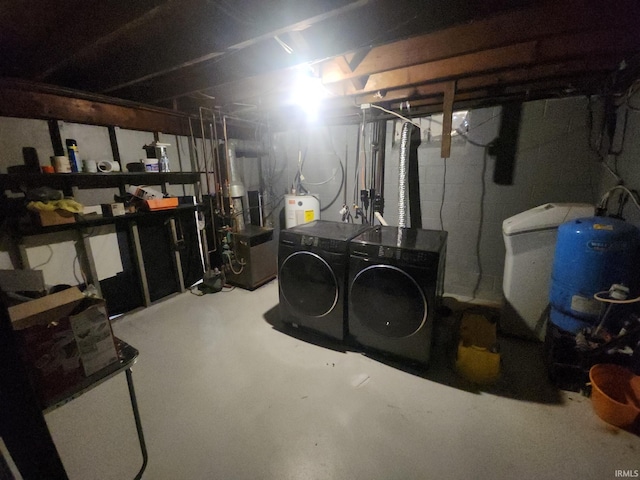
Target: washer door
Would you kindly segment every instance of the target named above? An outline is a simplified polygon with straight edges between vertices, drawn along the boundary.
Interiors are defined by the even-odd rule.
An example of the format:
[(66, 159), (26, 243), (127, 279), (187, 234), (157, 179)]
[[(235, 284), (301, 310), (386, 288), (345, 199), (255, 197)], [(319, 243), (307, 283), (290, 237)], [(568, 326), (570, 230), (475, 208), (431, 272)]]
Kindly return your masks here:
[(374, 265), (361, 270), (355, 277), (351, 285), (349, 300), (350, 310), (350, 315), (354, 315), (361, 324), (381, 336), (399, 338), (411, 336), (420, 330), (426, 322), (428, 309), (427, 301), (422, 290), (413, 278), (397, 267), (386, 265)]
[(315, 253), (300, 251), (288, 256), (281, 265), (279, 273), (279, 282), (281, 293), (285, 300), (297, 314), (301, 314), (310, 317), (323, 317), (333, 310), (338, 300), (339, 290), (336, 276), (326, 261)]

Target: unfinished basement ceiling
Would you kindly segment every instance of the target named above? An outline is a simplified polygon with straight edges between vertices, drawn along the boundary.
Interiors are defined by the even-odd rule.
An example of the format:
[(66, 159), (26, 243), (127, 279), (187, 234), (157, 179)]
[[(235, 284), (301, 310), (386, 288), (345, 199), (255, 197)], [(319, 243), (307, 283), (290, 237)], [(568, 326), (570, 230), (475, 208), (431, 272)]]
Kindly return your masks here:
[(579, 93), (599, 93), (605, 80), (622, 65), (634, 65), (640, 51), (640, 4), (634, 0), (591, 1), (467, 0), (153, 0), (105, 0), (100, 2), (43, 0), (38, 2), (16, 1), (0, 3), (0, 75), (5, 78), (25, 80), (185, 111), (195, 111), (199, 105), (217, 106), (231, 112), (248, 104), (264, 108), (285, 107), (298, 67), (307, 64), (331, 94), (326, 107), (347, 114), (360, 104), (374, 102), (396, 109), (409, 104), (415, 111), (441, 109), (445, 92), (453, 91), (456, 104), (469, 106), (512, 99), (531, 99)]

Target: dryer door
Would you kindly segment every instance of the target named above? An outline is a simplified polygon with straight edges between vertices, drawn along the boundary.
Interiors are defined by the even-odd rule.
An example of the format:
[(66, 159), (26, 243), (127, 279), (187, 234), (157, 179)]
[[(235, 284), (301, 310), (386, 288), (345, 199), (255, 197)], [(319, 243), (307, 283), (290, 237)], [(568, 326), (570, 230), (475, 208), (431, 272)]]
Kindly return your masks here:
[(397, 338), (408, 337), (419, 331), (425, 324), (428, 312), (428, 306), (426, 298), (422, 290), (413, 278), (405, 272), (397, 267), (386, 265), (372, 265), (362, 270), (354, 277), (349, 294), (350, 316), (353, 315), (364, 326), (381, 336)]
[(337, 304), (339, 292), (339, 286), (335, 275), (328, 263), (317, 254), (305, 251), (299, 251), (290, 255), (282, 262), (279, 273), (279, 281), (281, 294), (296, 314), (311, 317), (323, 317), (330, 313)]

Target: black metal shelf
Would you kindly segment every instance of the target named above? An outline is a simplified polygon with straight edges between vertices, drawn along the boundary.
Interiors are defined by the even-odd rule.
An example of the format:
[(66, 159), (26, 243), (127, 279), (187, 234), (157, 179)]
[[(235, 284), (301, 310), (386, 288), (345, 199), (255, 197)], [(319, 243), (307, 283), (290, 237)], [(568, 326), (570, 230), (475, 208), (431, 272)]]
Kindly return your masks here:
[(175, 212), (200, 209), (201, 205), (184, 204), (170, 209), (147, 211), (140, 211), (123, 215), (108, 217), (98, 214), (92, 214), (84, 215), (76, 214), (76, 222), (49, 226), (44, 227), (33, 224), (14, 226), (14, 234), (24, 237), (77, 229), (88, 228), (117, 223), (133, 221), (142, 218), (159, 215), (170, 215)]
[(129, 173), (78, 173), (56, 174), (34, 173), (0, 174), (0, 187), (4, 190), (20, 191), (25, 188), (30, 188), (46, 186), (57, 189), (68, 190), (74, 186), (84, 189), (93, 188), (110, 188), (115, 187), (122, 188), (127, 185), (135, 184), (140, 185), (185, 184), (197, 183), (200, 179), (200, 172), (139, 172)]

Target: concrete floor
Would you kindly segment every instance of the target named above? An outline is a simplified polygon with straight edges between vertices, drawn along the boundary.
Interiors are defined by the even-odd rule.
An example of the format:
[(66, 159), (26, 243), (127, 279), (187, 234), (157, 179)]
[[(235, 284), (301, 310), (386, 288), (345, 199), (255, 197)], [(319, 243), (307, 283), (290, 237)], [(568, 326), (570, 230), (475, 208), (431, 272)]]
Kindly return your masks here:
[[(405, 368), (327, 343), (316, 345), (302, 332), (281, 331), (277, 319), (278, 288), (276, 280), (251, 293), (242, 289), (198, 297), (187, 292), (113, 322), (116, 335), (139, 349), (140, 355), (133, 372), (149, 454), (145, 480), (210, 479), (403, 479), (615, 478), (615, 470), (640, 469), (640, 437), (612, 428), (595, 416), (588, 399), (576, 393), (559, 391), (548, 385), (541, 362), (541, 345), (501, 339), (504, 366), (502, 379), (490, 389), (479, 390), (455, 376), (446, 347), (449, 340), (446, 327), (438, 332), (432, 365), (426, 372)], [(133, 478), (141, 462), (124, 373), (45, 416), (71, 480), (101, 480)]]

